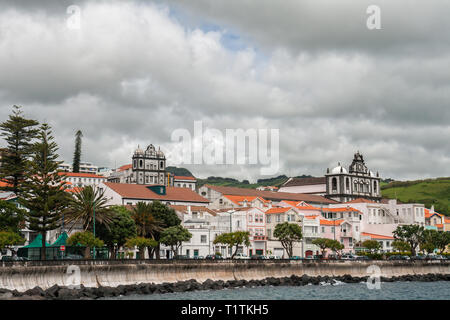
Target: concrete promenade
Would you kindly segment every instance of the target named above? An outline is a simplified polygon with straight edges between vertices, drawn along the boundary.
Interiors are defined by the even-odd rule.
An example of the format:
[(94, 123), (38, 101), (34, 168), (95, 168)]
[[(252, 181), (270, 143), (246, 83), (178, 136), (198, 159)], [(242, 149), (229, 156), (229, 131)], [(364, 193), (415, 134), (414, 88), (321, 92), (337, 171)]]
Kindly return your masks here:
[(167, 282), (171, 283), (193, 279), (202, 282), (208, 279), (215, 280), (259, 280), (270, 277), (276, 278), (307, 275), (312, 276), (337, 276), (350, 275), (354, 277), (367, 277), (379, 270), (379, 275), (385, 277), (408, 275), (439, 274), (450, 274), (450, 261), (332, 261), (266, 260), (161, 260), (82, 260), (78, 261), (41, 261), (19, 262), (0, 262), (0, 288), (23, 291), (39, 286), (44, 290), (54, 285), (65, 286), (81, 284), (87, 287), (93, 287), (126, 285), (144, 283), (153, 283), (157, 284)]

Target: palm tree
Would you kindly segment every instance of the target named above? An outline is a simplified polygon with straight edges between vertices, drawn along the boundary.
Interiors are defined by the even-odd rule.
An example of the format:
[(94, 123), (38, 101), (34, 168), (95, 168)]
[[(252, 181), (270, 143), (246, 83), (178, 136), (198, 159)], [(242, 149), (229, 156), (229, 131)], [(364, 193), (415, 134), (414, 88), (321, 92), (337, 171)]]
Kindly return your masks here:
[(73, 222), (82, 224), (84, 231), (86, 231), (90, 228), (94, 218), (94, 208), (95, 210), (95, 222), (106, 226), (107, 228), (112, 223), (115, 215), (115, 212), (107, 206), (107, 200), (103, 191), (97, 188), (93, 188), (92, 186), (86, 186), (75, 193), (73, 198), (70, 201), (66, 212), (67, 222), (69, 223)]
[(132, 210), (131, 215), (135, 221), (138, 235), (142, 237), (150, 237), (154, 240), (154, 233), (162, 231), (161, 222), (153, 217), (151, 213), (151, 204), (143, 202), (138, 202)]

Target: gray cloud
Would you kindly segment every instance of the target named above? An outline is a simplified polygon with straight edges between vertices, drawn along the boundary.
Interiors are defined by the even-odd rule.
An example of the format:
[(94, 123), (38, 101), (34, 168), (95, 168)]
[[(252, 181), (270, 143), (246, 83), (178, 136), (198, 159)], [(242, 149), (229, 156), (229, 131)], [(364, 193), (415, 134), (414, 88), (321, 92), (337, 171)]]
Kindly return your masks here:
[[(53, 125), (62, 158), (71, 162), (75, 131), (80, 128), (84, 133), (83, 158), (99, 165), (115, 166), (130, 162), (130, 154), (137, 145), (157, 144), (169, 154), (173, 144), (170, 140), (171, 133), (178, 128), (193, 130), (193, 121), (202, 120), (206, 126), (224, 130), (228, 128), (280, 128), (280, 173), (320, 175), (339, 161), (348, 165), (357, 149), (363, 152), (370, 167), (384, 176), (405, 179), (448, 175), (446, 170), (450, 164), (449, 130), (450, 108), (450, 61), (447, 11), (450, 5), (441, 0), (412, 5), (407, 1), (390, 2), (386, 1), (285, 1), (276, 4), (271, 1), (213, 1), (193, 0), (188, 2), (111, 2), (83, 1), (78, 4), (82, 10), (81, 30), (68, 30), (66, 8), (58, 1), (45, 1), (27, 8), (23, 2), (7, 1), (0, 4), (0, 118), (5, 120), (13, 104), (23, 105), (27, 114)], [(187, 166), (199, 177), (215, 175), (254, 180), (259, 176), (259, 166), (192, 166)], [(367, 4), (379, 4), (382, 10), (382, 30), (369, 31), (365, 26)], [(230, 33), (238, 37), (243, 46), (231, 49), (228, 42)]]

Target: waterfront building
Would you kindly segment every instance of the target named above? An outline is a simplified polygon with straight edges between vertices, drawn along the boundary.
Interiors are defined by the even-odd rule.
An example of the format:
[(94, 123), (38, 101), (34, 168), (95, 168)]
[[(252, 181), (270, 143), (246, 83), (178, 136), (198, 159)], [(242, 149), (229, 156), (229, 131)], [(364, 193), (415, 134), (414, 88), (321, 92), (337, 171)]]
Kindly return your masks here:
[(271, 207), (271, 200), (266, 200), (260, 197), (256, 196), (250, 196), (228, 195), (222, 195), (214, 201), (215, 202), (210, 203), (210, 207), (215, 209), (230, 208), (248, 207), (267, 208)]
[[(217, 205), (216, 199), (217, 200), (225, 195), (230, 196), (258, 197), (271, 202), (272, 206), (277, 206), (282, 200), (295, 201), (304, 201), (312, 205), (321, 205), (326, 206), (338, 203), (337, 201), (321, 196), (308, 194), (282, 192), (262, 191), (253, 189), (219, 186), (210, 185), (206, 184), (199, 188), (198, 193), (209, 200), (212, 204)], [(221, 201), (226, 201), (223, 197)]]
[[(302, 227), (303, 222), (303, 218), (298, 212), (295, 208), (289, 207), (273, 207), (265, 211), (266, 224), (267, 244), (267, 251), (271, 252), (275, 256), (287, 258), (287, 255), (280, 241), (278, 241), (274, 235), (274, 231), (277, 225), (284, 222), (295, 223)], [(295, 243), (293, 247), (293, 255), (297, 256), (301, 256), (302, 252), (301, 243)]]
[(109, 205), (134, 205), (138, 202), (152, 202), (157, 200), (168, 205), (172, 204), (181, 205), (192, 205), (207, 206), (209, 201), (195, 192), (188, 188), (181, 188), (162, 185), (146, 185), (136, 184), (114, 183), (106, 182), (99, 185), (100, 189), (104, 190)]
[[(89, 162), (80, 162), (79, 172), (82, 173), (98, 174), (98, 166), (95, 166), (93, 163)], [(73, 167), (71, 164), (65, 163), (61, 163), (58, 168), (60, 170), (66, 172), (73, 172)]]
[(281, 192), (295, 193), (312, 194), (326, 196), (326, 177), (297, 178), (293, 178), (291, 177), (280, 187), (278, 191)]
[(196, 178), (189, 176), (174, 176), (173, 183), (174, 186), (177, 187), (189, 188), (194, 191), (196, 190), (196, 185), (197, 181)]
[(436, 212), (435, 213), (434, 206), (432, 206), (430, 210), (425, 208), (424, 213), (425, 211), (425, 223), (426, 229), (433, 229), (439, 231), (444, 231), (445, 220), (445, 216)]
[[(216, 220), (217, 214), (212, 210), (204, 206), (178, 205), (170, 205), (176, 212), (181, 221), (183, 226), (193, 235), (189, 242), (183, 242), (179, 254), (192, 258), (204, 257), (210, 254), (213, 254), (213, 240), (218, 233), (222, 233), (226, 229), (219, 229)], [(161, 246), (162, 251), (160, 256), (167, 256), (167, 249)]]
[(62, 179), (74, 187), (79, 187), (81, 188), (87, 186), (97, 186), (102, 183), (107, 181), (106, 177), (100, 175), (88, 173), (82, 173), (64, 172), (60, 172), (59, 175), (62, 176)]
[(378, 241), (381, 245), (381, 252), (391, 252), (395, 251), (392, 246), (392, 242), (395, 240), (394, 237), (370, 233), (363, 232), (362, 234), (361, 232), (361, 243), (367, 240), (374, 240)]

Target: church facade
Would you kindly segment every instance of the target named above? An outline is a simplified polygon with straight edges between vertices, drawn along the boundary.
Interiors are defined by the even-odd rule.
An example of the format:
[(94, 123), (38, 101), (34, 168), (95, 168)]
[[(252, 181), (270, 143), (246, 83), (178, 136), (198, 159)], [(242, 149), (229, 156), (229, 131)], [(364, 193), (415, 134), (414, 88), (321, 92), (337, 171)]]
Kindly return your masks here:
[(325, 176), (326, 184), (326, 196), (331, 199), (341, 202), (347, 202), (359, 198), (363, 198), (378, 202), (381, 200), (380, 183), (381, 179), (378, 172), (376, 174), (369, 170), (365, 163), (363, 155), (358, 152), (354, 154), (354, 157), (352, 163), (347, 170), (339, 162), (338, 166), (331, 170), (328, 168)]

